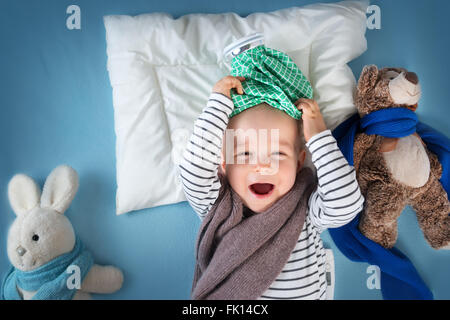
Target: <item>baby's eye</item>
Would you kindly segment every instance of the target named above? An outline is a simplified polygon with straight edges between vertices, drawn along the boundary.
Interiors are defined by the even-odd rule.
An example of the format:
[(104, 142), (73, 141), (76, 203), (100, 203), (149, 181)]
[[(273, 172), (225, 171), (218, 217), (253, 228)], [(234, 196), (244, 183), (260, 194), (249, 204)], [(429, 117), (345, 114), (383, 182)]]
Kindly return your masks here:
[(39, 240), (39, 236), (36, 234), (35, 233), (32, 237), (33, 242), (34, 241), (38, 241)]
[(243, 151), (236, 154), (236, 160), (238, 164), (245, 164), (251, 161), (252, 156), (252, 152), (248, 151)]
[(278, 151), (279, 152), (274, 152), (271, 154), (279, 157), (282, 156), (286, 156), (286, 153)]

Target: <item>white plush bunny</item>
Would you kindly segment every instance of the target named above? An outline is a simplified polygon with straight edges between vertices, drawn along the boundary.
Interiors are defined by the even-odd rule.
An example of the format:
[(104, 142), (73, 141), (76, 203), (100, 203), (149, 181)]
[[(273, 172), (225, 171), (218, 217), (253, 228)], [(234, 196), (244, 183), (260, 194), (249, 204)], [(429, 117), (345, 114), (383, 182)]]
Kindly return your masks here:
[[(38, 273), (43, 270), (52, 276), (56, 277), (49, 268), (54, 268), (59, 266), (48, 267), (54, 261), (58, 261), (57, 264), (61, 264), (57, 259), (63, 257), (70, 257), (71, 253), (75, 251), (78, 246), (78, 239), (68, 218), (63, 214), (73, 200), (78, 188), (78, 176), (75, 170), (68, 166), (63, 165), (54, 169), (48, 177), (44, 185), (42, 195), (38, 186), (33, 179), (23, 174), (15, 175), (11, 180), (8, 187), (8, 194), (10, 203), (17, 216), (9, 231), (7, 245), (8, 256), (17, 273), (23, 276), (20, 280), (15, 279), (15, 286), (20, 297), (25, 300), (32, 299), (39, 290), (44, 290), (47, 295), (43, 295), (39, 291), (39, 296), (51, 297), (57, 299), (56, 289), (51, 287), (40, 287), (36, 290), (29, 291), (20, 287), (20, 282), (33, 281), (38, 276), (33, 273)], [(86, 253), (91, 262), (81, 283), (81, 288), (74, 290), (70, 296), (74, 299), (90, 299), (90, 293), (112, 293), (121, 288), (123, 280), (123, 274), (118, 268), (111, 266), (101, 266), (93, 264), (90, 254)], [(75, 269), (67, 270), (68, 275)]]

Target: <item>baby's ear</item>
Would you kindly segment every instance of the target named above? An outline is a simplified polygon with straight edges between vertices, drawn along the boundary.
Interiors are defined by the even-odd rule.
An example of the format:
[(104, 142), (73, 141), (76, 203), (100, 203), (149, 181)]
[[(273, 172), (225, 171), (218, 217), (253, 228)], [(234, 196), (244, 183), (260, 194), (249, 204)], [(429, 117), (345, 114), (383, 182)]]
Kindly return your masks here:
[(378, 68), (374, 65), (368, 65), (363, 68), (363, 69), (357, 85), (358, 94), (360, 95), (364, 95), (367, 91), (368, 90), (374, 87), (377, 81), (378, 77)]
[(26, 175), (22, 174), (18, 174), (13, 177), (9, 183), (8, 188), (8, 195), (9, 201), (13, 210), (17, 216), (25, 214), (31, 210), (39, 204), (39, 200), (41, 192), (39, 187), (33, 179)]
[(304, 148), (299, 151), (297, 167), (297, 173), (301, 170), (305, 163), (306, 155), (306, 150)]
[(222, 173), (225, 177), (226, 173), (226, 155), (227, 143), (231, 143), (231, 145), (234, 145), (234, 140), (233, 131), (231, 130), (226, 129), (223, 136), (223, 142), (220, 155), (219, 164), (220, 162), (219, 169), (219, 173)]
[(219, 173), (220, 173), (225, 176), (226, 174), (226, 163), (225, 159), (222, 154), (221, 164), (220, 162), (219, 169)]

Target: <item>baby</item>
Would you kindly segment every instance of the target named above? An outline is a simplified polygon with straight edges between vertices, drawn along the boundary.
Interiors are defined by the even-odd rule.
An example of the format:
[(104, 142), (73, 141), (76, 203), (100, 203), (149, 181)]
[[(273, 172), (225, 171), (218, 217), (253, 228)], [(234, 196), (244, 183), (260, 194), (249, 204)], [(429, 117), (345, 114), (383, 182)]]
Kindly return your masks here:
[[(248, 109), (228, 119), (234, 107), (230, 91), (235, 89), (238, 94), (244, 94), (242, 85), (243, 77), (226, 76), (215, 84), (206, 107), (196, 121), (192, 135), (179, 168), (185, 194), (190, 204), (203, 221), (197, 243), (197, 263), (192, 295), (193, 299), (327, 299), (327, 277), (325, 267), (325, 253), (320, 236), (321, 232), (327, 228), (339, 227), (349, 222), (361, 211), (364, 201), (356, 180), (354, 168), (347, 163), (330, 131), (326, 127), (317, 103), (313, 100), (301, 98), (294, 104), (302, 113), (302, 121), (298, 121), (282, 111), (263, 103)], [(317, 172), (318, 181), (307, 178), (310, 169), (303, 166), (306, 154), (304, 139)], [(249, 132), (267, 132), (251, 138)]]

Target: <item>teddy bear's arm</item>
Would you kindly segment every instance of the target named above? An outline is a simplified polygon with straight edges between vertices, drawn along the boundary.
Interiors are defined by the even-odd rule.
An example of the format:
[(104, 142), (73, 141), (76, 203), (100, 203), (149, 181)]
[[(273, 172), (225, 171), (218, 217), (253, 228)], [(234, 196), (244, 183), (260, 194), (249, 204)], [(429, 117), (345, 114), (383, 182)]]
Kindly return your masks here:
[(440, 179), (442, 175), (442, 166), (439, 161), (437, 156), (426, 148), (426, 151), (428, 155), (430, 163), (430, 170), (434, 175), (437, 179)]
[(364, 155), (369, 148), (374, 144), (376, 137), (375, 135), (368, 135), (364, 133), (358, 133), (356, 136), (354, 144), (354, 161), (353, 165), (356, 171), (358, 172), (361, 161)]

